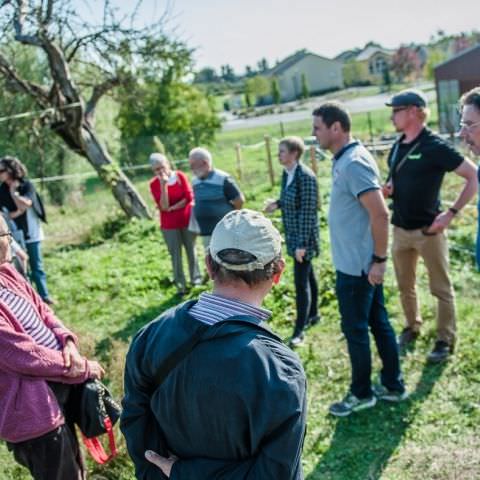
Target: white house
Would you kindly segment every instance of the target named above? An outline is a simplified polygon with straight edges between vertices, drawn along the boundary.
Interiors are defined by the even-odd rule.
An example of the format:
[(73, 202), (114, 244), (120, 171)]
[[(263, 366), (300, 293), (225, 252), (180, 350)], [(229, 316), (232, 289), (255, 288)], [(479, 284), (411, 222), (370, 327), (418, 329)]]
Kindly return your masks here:
[(307, 87), (310, 94), (314, 94), (336, 89), (343, 88), (344, 84), (342, 71), (343, 65), (342, 61), (332, 60), (310, 52), (306, 50), (300, 50), (279, 63), (268, 72), (268, 77), (278, 79), (282, 101), (289, 101), (294, 100), (300, 97), (302, 93), (302, 76), (304, 76), (306, 81)]

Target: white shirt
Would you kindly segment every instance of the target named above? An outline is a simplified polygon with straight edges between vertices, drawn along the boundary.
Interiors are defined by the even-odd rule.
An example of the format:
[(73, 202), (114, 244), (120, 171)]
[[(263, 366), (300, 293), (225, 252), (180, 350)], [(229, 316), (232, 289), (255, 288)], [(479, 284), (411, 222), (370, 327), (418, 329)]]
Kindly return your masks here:
[(292, 182), (294, 178), (295, 173), (298, 166), (298, 163), (296, 163), (294, 167), (289, 170), (287, 169), (284, 170), (287, 172), (287, 178), (286, 187), (288, 187)]
[(30, 243), (42, 241), (44, 240), (44, 235), (42, 227), (41, 222), (33, 207), (29, 207), (26, 211), (27, 218), (28, 232), (29, 238), (25, 240), (26, 243)]

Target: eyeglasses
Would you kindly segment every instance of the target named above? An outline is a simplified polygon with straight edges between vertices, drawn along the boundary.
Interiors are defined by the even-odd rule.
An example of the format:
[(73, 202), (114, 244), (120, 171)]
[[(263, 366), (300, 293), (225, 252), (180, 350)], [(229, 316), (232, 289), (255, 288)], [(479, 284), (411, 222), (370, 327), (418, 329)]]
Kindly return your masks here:
[(13, 237), (12, 238), (12, 233), (10, 232), (4, 232), (0, 233), (0, 238), (3, 237), (9, 237), (9, 241), (11, 242), (11, 241)]
[(398, 108), (393, 108), (392, 110), (392, 114), (395, 114), (401, 111), (406, 110), (409, 108), (407, 107), (396, 107)]
[(469, 131), (480, 125), (480, 121), (472, 123), (470, 123), (460, 122), (459, 124), (460, 130), (465, 129), (463, 130)]

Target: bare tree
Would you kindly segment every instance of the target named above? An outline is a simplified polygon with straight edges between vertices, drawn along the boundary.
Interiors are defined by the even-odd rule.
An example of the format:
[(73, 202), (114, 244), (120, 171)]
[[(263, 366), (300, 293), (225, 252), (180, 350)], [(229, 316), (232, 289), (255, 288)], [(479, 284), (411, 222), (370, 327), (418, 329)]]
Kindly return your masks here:
[[(136, 73), (148, 71), (160, 75), (163, 70), (190, 56), (190, 52), (182, 43), (169, 39), (163, 31), (165, 16), (149, 27), (134, 27), (139, 1), (130, 16), (116, 20), (117, 13), (106, 0), (103, 6), (103, 18), (98, 25), (82, 20), (70, 0), (0, 0), (0, 74), (9, 90), (30, 97), (43, 110), (48, 110), (41, 118), (60, 136), (70, 149), (87, 159), (110, 189), (125, 213), (131, 217), (149, 217), (148, 208), (134, 186), (111, 158), (106, 148), (100, 141), (95, 130), (95, 114), (98, 103), (103, 96), (112, 92), (115, 88), (135, 81)], [(15, 55), (11, 45), (17, 42), (37, 50), (45, 56), (48, 67), (43, 82), (35, 82), (21, 75), (15, 67)]]

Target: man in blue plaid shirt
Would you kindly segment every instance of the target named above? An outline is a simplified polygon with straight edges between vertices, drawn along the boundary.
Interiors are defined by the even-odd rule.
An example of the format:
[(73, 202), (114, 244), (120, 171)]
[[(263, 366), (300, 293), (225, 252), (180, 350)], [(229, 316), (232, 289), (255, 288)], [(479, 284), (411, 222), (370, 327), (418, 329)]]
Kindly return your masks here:
[(306, 326), (315, 324), (319, 321), (318, 308), (318, 288), (312, 261), (319, 252), (318, 197), (318, 188), (316, 176), (311, 170), (300, 161), (304, 151), (304, 145), (302, 139), (298, 137), (286, 137), (279, 142), (279, 160), (284, 168), (282, 179), (280, 198), (267, 204), (265, 210), (270, 213), (279, 207), (281, 210), (288, 254), (294, 258), (294, 277), (296, 292), (296, 319), (294, 331), (289, 344), (293, 347), (300, 345), (304, 338), (304, 330)]

